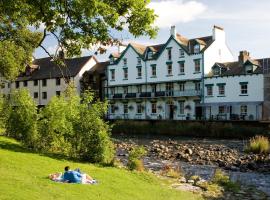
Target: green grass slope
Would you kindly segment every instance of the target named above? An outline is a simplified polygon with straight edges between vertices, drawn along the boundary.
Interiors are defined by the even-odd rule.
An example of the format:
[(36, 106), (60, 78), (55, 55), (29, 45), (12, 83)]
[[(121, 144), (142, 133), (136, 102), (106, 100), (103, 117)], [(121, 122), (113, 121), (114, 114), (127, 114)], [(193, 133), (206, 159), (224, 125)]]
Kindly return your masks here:
[[(0, 200), (4, 199), (21, 200), (25, 199), (29, 200), (33, 199), (37, 200), (62, 199), (72, 199), (117, 200), (162, 200), (160, 199), (168, 200), (181, 199), (185, 200), (202, 199), (198, 196), (187, 192), (182, 192), (170, 189), (154, 176), (144, 173), (139, 173), (131, 172), (121, 169), (106, 167), (100, 167), (95, 165), (71, 162), (71, 161), (57, 159), (25, 151), (16, 141), (0, 136)], [(75, 168), (79, 167), (83, 171), (89, 174), (99, 181), (99, 184), (95, 185), (65, 184), (52, 182), (47, 177), (50, 173), (63, 171), (63, 167), (67, 165)]]

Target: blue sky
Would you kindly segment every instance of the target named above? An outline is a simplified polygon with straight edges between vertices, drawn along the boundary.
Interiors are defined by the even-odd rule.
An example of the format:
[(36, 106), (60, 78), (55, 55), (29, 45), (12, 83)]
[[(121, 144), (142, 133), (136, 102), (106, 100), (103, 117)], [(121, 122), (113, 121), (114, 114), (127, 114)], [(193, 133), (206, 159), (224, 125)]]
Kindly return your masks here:
[[(269, 37), (270, 35), (270, 0), (153, 0), (148, 7), (152, 7), (159, 16), (155, 23), (160, 29), (157, 38), (153, 40), (150, 40), (146, 37), (134, 38), (125, 31), (118, 35), (127, 43), (131, 41), (144, 44), (153, 44), (164, 43), (169, 38), (170, 25), (176, 25), (177, 32), (188, 38), (190, 38), (211, 35), (213, 25), (217, 25), (223, 27), (225, 30), (227, 38), (227, 43), (234, 55), (236, 60), (239, 50), (248, 50), (253, 58), (257, 58), (270, 57)], [(44, 43), (51, 53), (56, 49), (56, 41), (52, 38), (48, 38)], [(116, 50), (116, 48), (108, 48), (108, 54), (96, 56), (101, 61), (106, 60), (109, 53)], [(37, 49), (35, 53), (35, 58), (44, 57), (47, 55), (41, 49)], [(91, 51), (84, 50), (82, 55), (92, 55)]]

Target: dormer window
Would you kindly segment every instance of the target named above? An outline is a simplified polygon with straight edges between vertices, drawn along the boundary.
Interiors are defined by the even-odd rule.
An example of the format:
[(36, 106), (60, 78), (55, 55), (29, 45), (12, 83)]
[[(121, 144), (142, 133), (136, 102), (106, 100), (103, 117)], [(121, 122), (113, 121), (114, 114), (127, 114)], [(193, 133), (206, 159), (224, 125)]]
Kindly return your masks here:
[(152, 59), (153, 55), (153, 53), (154, 52), (150, 51), (148, 53), (148, 59)]
[(127, 64), (127, 58), (124, 58), (123, 61), (124, 66), (128, 65)]
[(247, 65), (245, 68), (245, 70), (247, 74), (251, 74), (253, 71), (253, 66), (251, 65)]
[(110, 64), (113, 64), (114, 62), (114, 58), (112, 56), (110, 59)]
[(198, 44), (197, 43), (194, 47), (194, 51), (195, 55), (196, 53), (200, 53), (200, 45)]
[(213, 69), (213, 73), (215, 77), (216, 76), (220, 75), (220, 69), (217, 67)]

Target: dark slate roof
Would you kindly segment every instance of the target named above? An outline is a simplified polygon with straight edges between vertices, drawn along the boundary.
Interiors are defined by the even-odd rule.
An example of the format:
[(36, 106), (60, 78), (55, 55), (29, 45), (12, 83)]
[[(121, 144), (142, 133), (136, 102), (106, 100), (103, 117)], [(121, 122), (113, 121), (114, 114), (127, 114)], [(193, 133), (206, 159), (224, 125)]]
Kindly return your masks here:
[[(246, 74), (245, 67), (243, 67), (249, 63), (250, 63), (257, 66), (257, 68), (251, 73), (256, 74), (262, 74), (264, 70), (262, 65), (262, 61), (264, 60), (260, 59), (255, 60), (253, 59), (249, 59), (244, 63), (243, 63), (239, 61), (232, 62), (218, 63), (214, 63), (216, 64), (212, 67), (218, 66), (222, 68), (220, 76), (229, 76), (238, 75), (242, 75)], [(269, 61), (268, 68), (270, 68), (270, 59)], [(263, 66), (266, 67), (268, 67), (267, 66)], [(210, 78), (212, 76), (211, 74)]]
[(64, 60), (66, 67), (61, 67), (61, 68), (49, 57), (44, 58), (36, 59), (32, 62), (33, 66), (38, 66), (36, 70), (35, 68), (31, 74), (27, 76), (25, 73), (20, 75), (17, 79), (17, 81), (28, 80), (33, 80), (46, 79), (53, 78), (70, 77), (74, 77), (79, 73), (82, 68), (91, 58), (96, 58), (92, 56), (86, 56), (84, 57), (72, 58)]

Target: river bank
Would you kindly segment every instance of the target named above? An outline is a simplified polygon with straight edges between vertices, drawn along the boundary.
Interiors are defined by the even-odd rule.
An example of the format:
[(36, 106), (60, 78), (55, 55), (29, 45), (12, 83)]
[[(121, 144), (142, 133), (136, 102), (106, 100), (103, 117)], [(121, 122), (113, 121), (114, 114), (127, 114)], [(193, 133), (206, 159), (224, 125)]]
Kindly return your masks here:
[(205, 139), (176, 137), (171, 137), (149, 136), (151, 137), (116, 135), (114, 138), (117, 149), (117, 156), (123, 163), (127, 162), (128, 152), (134, 145), (142, 145), (147, 149), (148, 153), (144, 158), (144, 164), (147, 169), (156, 172), (160, 171), (164, 166), (168, 165), (173, 166), (182, 170), (184, 174), (197, 175), (206, 180), (210, 180), (215, 170), (219, 168), (225, 170), (233, 181), (237, 181), (245, 185), (251, 185), (264, 192), (270, 197), (270, 155), (245, 154), (244, 147), (247, 141), (241, 140), (225, 140)]

